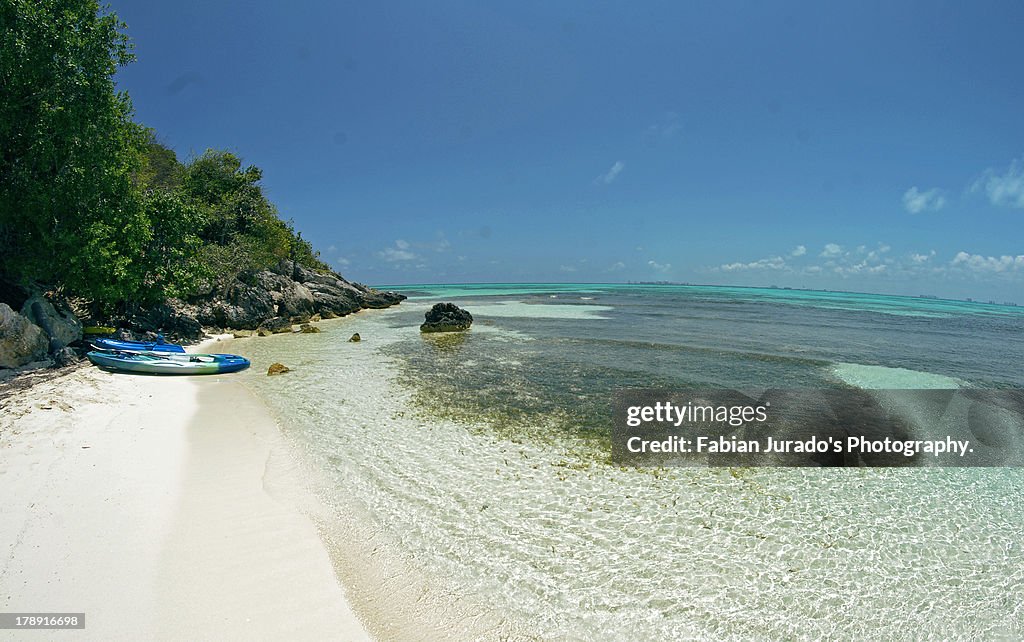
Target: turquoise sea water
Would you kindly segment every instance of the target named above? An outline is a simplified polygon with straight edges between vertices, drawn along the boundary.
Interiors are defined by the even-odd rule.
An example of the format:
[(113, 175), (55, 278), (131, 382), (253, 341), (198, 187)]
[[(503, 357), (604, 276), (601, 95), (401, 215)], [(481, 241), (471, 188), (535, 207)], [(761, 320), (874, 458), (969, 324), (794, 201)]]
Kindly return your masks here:
[[(1020, 469), (790, 469), (641, 471), (610, 466), (606, 445), (610, 394), (623, 386), (830, 387), (1024, 387), (1024, 308), (929, 299), (766, 289), (671, 286), (490, 284), (462, 286), (405, 286), (410, 300), (395, 308), (322, 323), (323, 333), (235, 341), (230, 349), (252, 358), (256, 366), (242, 378), (276, 413), (299, 458), (318, 480), (330, 512), (323, 524), (340, 572), (371, 621), (387, 621), (386, 637), (417, 639), (417, 631), (439, 630), (457, 639), (888, 639), (1021, 637), (1024, 633), (1024, 493)], [(451, 299), (475, 314), (473, 330), (461, 335), (421, 335), (417, 328), (430, 304)], [(274, 360), (294, 368), (287, 376), (267, 378), (260, 368)], [(357, 331), (363, 342), (346, 342)]]

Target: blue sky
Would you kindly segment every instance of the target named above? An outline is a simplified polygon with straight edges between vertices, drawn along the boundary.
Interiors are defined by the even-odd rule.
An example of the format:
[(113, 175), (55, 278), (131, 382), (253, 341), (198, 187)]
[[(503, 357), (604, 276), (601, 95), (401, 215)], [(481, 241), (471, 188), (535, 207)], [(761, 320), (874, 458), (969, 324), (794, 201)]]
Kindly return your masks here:
[(112, 8), (129, 26), (139, 60), (118, 73), (119, 86), (132, 95), (138, 116), (185, 160), (209, 147), (228, 148), (262, 169), (270, 198), (344, 275), (367, 283), (656, 280), (830, 288), (1024, 301), (1024, 37), (1024, 5), (1018, 2), (682, 3), (517, 2), (263, 3), (113, 1)]

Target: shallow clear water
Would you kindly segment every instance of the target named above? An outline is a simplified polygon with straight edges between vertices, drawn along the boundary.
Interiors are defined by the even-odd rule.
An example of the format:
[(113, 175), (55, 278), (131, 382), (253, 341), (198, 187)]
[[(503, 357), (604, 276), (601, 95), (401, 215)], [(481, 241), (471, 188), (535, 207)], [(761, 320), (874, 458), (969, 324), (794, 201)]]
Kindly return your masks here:
[[(243, 380), (276, 411), (284, 431), (305, 462), (325, 479), (324, 498), (336, 511), (325, 527), (344, 534), (351, 520), (361, 520), (376, 553), (371, 559), (338, 564), (384, 564), (418, 580), (414, 603), (389, 604), (387, 618), (436, 619), (463, 638), (535, 637), (573, 639), (901, 639), (1018, 636), (1024, 634), (1024, 473), (1018, 469), (775, 469), (638, 471), (610, 466), (606, 446), (610, 393), (622, 386), (834, 387), (1024, 386), (1022, 337), (1024, 314), (1015, 308), (922, 299), (736, 288), (491, 285), (412, 288), (423, 295), (394, 308), (323, 323), (324, 333), (242, 340), (230, 346), (255, 362)], [(436, 300), (453, 300), (475, 314), (474, 328), (466, 335), (419, 335), (423, 312)], [(266, 378), (264, 367), (280, 360), (295, 370), (282, 377)], [(361, 332), (362, 343), (347, 343), (352, 332)]]

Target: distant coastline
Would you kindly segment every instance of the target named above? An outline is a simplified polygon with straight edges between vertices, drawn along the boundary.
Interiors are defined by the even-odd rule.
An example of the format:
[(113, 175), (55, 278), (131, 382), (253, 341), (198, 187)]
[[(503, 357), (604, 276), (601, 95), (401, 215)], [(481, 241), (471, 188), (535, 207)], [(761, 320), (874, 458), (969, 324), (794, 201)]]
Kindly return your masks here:
[(435, 287), (466, 286), (526, 286), (539, 288), (546, 286), (586, 286), (590, 287), (613, 286), (656, 286), (778, 291), (841, 294), (848, 295), (930, 300), (943, 302), (964, 303), (989, 306), (1008, 307), (1021, 307), (1024, 302), (985, 300), (970, 298), (957, 298), (923, 294), (918, 295), (821, 288), (783, 287), (772, 285), (742, 285), (664, 281), (634, 281), (612, 282), (597, 281), (533, 282), (485, 281), (481, 282), (394, 283), (373, 285), (376, 289), (397, 291)]

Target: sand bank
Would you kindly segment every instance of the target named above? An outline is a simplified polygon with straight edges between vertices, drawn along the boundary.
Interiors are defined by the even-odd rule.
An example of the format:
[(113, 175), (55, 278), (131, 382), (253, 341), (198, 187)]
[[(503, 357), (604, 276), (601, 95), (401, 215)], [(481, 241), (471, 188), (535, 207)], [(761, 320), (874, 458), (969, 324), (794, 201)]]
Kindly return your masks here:
[[(312, 639), (361, 640), (369, 637), (350, 607), (313, 522), (297, 509), (306, 490), (265, 407), (230, 376), (167, 378), (111, 374), (85, 367), (0, 400), (0, 612), (85, 612), (87, 628), (74, 639)], [(54, 632), (0, 631), (0, 639), (49, 639)]]

